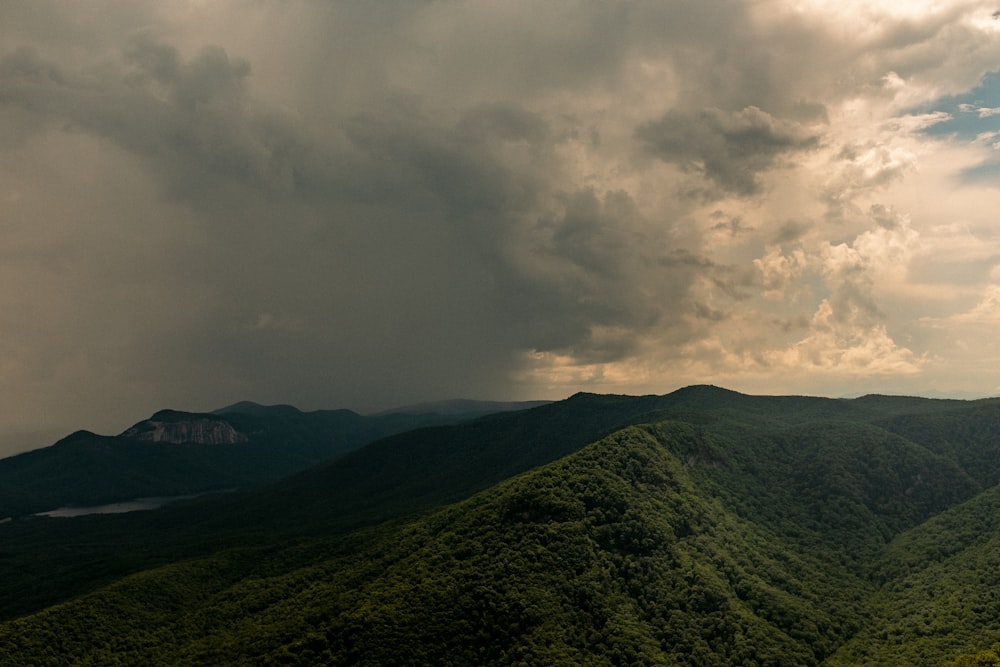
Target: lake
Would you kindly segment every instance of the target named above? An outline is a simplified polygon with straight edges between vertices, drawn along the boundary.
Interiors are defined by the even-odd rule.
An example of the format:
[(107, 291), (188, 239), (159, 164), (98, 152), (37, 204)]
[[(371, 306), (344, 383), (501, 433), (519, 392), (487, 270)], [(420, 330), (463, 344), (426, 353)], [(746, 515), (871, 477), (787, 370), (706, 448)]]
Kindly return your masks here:
[(35, 514), (35, 516), (43, 516), (57, 518), (63, 518), (97, 514), (113, 514), (156, 509), (166, 504), (177, 501), (197, 498), (208, 493), (186, 495), (139, 498), (132, 500), (102, 505), (83, 507), (63, 507), (48, 511)]

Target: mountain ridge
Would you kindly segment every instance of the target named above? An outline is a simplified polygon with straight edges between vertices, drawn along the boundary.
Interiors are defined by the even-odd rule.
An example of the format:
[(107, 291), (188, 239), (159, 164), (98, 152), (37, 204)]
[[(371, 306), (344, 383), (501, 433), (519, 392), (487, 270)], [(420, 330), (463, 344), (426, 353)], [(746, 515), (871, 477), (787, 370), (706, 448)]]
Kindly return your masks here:
[[(458, 664), (582, 664), (776, 665), (935, 664), (986, 649), (1000, 633), (1000, 609), (987, 594), (1000, 588), (997, 526), (985, 520), (997, 508), (1000, 434), (993, 427), (1000, 401), (948, 402), (910, 397), (850, 399), (751, 396), (703, 385), (661, 396), (577, 394), (558, 402), (449, 425), (426, 426), (383, 438), (341, 457), (250, 491), (130, 516), (17, 520), (0, 525), (5, 547), (0, 562), (0, 643), (21, 658), (42, 656), (48, 636), (84, 636), (72, 649), (98, 663), (119, 655), (152, 665), (181, 659), (206, 665), (248, 661), (299, 664), (439, 664), (449, 658)], [(61, 557), (70, 543), (86, 554), (86, 565)], [(125, 609), (137, 620), (124, 631), (115, 623)], [(89, 634), (72, 630), (86, 615)]]
[(365, 416), (346, 409), (303, 411), (289, 405), (264, 406), (247, 400), (207, 413), (162, 409), (115, 435), (103, 435), (84, 430), (77, 431), (46, 447), (0, 459), (0, 519), (55, 509), (62, 506), (85, 506), (127, 501), (140, 497), (177, 496), (259, 485), (334, 458), (382, 437), (424, 426), (447, 424), (488, 414), (493, 405), (471, 401), (460, 414), (428, 411)]

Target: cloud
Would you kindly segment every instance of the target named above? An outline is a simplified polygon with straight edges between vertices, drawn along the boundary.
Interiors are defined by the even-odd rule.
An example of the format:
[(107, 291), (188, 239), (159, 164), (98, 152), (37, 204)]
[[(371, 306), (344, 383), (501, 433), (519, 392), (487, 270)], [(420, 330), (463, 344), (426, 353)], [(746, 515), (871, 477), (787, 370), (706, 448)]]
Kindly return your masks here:
[(792, 286), (801, 276), (808, 266), (808, 262), (803, 251), (799, 248), (790, 255), (783, 255), (779, 247), (771, 247), (764, 256), (753, 260), (754, 265), (760, 273), (764, 296), (774, 298), (785, 298), (792, 293)]
[(807, 369), (814, 373), (852, 376), (909, 375), (919, 373), (926, 360), (913, 350), (897, 344), (890, 334), (879, 296), (892, 291), (893, 285), (905, 281), (910, 263), (921, 249), (920, 238), (907, 217), (884, 205), (873, 205), (869, 215), (877, 226), (860, 234), (850, 243), (824, 243), (812, 254), (800, 247), (785, 255), (777, 246), (770, 247), (765, 255), (754, 260), (765, 297), (801, 301), (810, 295), (817, 279), (822, 279), (826, 296), (821, 298), (809, 321), (805, 335), (784, 347), (770, 347), (749, 360), (749, 364), (774, 369)]
[(980, 300), (968, 311), (955, 313), (945, 317), (925, 317), (920, 319), (924, 325), (937, 328), (942, 328), (967, 325), (986, 326), (992, 327), (1000, 322), (1000, 285), (991, 284), (987, 287)]
[(881, 324), (870, 324), (871, 314), (862, 308), (852, 307), (845, 313), (837, 313), (829, 300), (823, 300), (810, 322), (810, 334), (787, 349), (770, 351), (765, 354), (768, 363), (786, 368), (815, 373), (870, 377), (884, 375), (902, 376), (918, 374), (926, 362), (911, 350), (897, 345)]
[[(194, 236), (166, 236), (163, 253), (180, 253), (176, 277), (165, 264), (146, 288), (171, 280), (198, 295), (200, 317), (177, 318), (166, 331), (131, 329), (155, 354), (144, 358), (139, 347), (122, 359), (143, 382), (168, 384), (175, 365), (166, 358), (181, 355), (230, 385), (271, 382), (288, 387), (298, 374), (324, 369), (372, 392), (393, 380), (415, 387), (449, 375), (458, 358), (466, 358), (466, 391), (503, 384), (496, 374), (519, 349), (567, 351), (582, 359), (616, 359), (628, 353), (633, 333), (675, 317), (698, 265), (673, 261), (675, 250), (657, 246), (656, 230), (640, 256), (642, 216), (627, 192), (552, 189), (562, 171), (552, 155), (563, 141), (544, 117), (513, 103), (477, 103), (446, 118), (433, 115), (418, 97), (404, 95), (340, 118), (338, 130), (309, 141), (302, 126), (257, 101), (250, 90), (251, 66), (218, 47), (204, 47), (188, 58), (174, 47), (141, 34), (97, 72), (60, 65), (35, 53), (17, 52), (5, 58), (0, 89), (5, 106), (27, 108), (79, 137), (96, 136), (119, 149), (118, 160), (138, 160), (161, 193), (147, 193), (154, 208), (175, 201)], [(394, 350), (393, 376), (376, 372), (362, 380), (351, 365), (379, 366), (385, 349)], [(632, 288), (656, 273), (661, 287), (632, 296)], [(165, 308), (186, 310), (183, 297), (160, 302)], [(122, 297), (134, 313), (140, 291)], [(122, 221), (134, 236), (137, 222)]]
[(959, 108), (962, 112), (969, 113), (973, 113), (977, 114), (979, 118), (988, 118), (996, 115), (1000, 115), (1000, 107), (978, 107), (972, 104), (967, 103), (959, 104)]
[(274, 195), (288, 194), (295, 189), (296, 169), (308, 154), (304, 139), (297, 137), (289, 121), (253, 106), (247, 98), (246, 82), (251, 66), (243, 59), (231, 59), (223, 48), (209, 45), (185, 61), (174, 47), (140, 37), (129, 43), (117, 61), (104, 62), (99, 69), (71, 68), (57, 64), (28, 49), (18, 50), (0, 59), (0, 103), (32, 112), (39, 119), (48, 119), (48, 128), (60, 123), (66, 130), (103, 137), (127, 152), (142, 156), (162, 176), (168, 195), (180, 199), (210, 202), (219, 190), (234, 185)]
[[(947, 377), (938, 359), (956, 359), (929, 320), (976, 309), (1000, 250), (989, 213), (998, 205), (995, 185), (957, 176), (991, 168), (994, 68), (1000, 53), (996, 21), (976, 3), (817, 3), (579, 2), (325, 3), (39, 3), (5, 6), (0, 27), (0, 223), (0, 399), (20, 416), (19, 433), (54, 423), (114, 432), (159, 407), (207, 409), (245, 398), (320, 407), (386, 408), (395, 403), (463, 395), (502, 398), (557, 397), (583, 386), (608, 391), (665, 391), (684, 383), (715, 381), (748, 388), (848, 391), (851, 378)], [(971, 320), (951, 322), (975, 346)]]
[(728, 217), (720, 211), (714, 211), (711, 215), (712, 219), (720, 220), (711, 227), (711, 231), (727, 234), (733, 237), (743, 234), (753, 233), (754, 228), (746, 225), (740, 216)]
[(850, 146), (845, 148), (838, 157), (834, 175), (824, 186), (825, 195), (829, 208), (828, 216), (832, 219), (840, 219), (849, 215), (857, 215), (859, 211), (854, 204), (856, 200), (876, 191), (881, 190), (898, 181), (915, 168), (915, 155), (905, 147), (888, 145), (881, 142), (874, 142), (866, 146)]
[(749, 196), (760, 192), (759, 174), (779, 164), (781, 156), (817, 146), (818, 137), (796, 122), (777, 119), (753, 105), (736, 112), (726, 112), (712, 107), (694, 112), (668, 111), (661, 119), (639, 126), (636, 135), (650, 153), (665, 161), (677, 164), (686, 170), (701, 173), (726, 193)]

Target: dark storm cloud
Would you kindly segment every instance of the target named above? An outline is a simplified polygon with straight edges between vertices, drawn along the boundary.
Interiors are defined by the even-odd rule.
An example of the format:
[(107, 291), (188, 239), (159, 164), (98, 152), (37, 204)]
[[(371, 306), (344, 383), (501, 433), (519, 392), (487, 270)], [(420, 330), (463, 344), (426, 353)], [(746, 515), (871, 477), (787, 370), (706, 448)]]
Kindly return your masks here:
[(246, 90), (252, 67), (244, 59), (232, 57), (220, 46), (206, 46), (186, 60), (175, 47), (140, 35), (125, 48), (118, 59), (85, 69), (75, 69), (54, 62), (29, 49), (21, 49), (0, 59), (0, 104), (23, 109), (69, 131), (98, 135), (145, 159), (145, 165), (159, 174), (166, 196), (217, 211), (233, 206), (238, 208), (248, 197), (252, 200), (313, 197), (317, 192), (335, 193), (331, 188), (352, 189), (350, 182), (336, 183), (351, 171), (337, 155), (323, 154), (320, 142), (303, 134), (292, 116), (258, 103)]
[(810, 223), (791, 220), (781, 225), (777, 230), (773, 238), (773, 243), (789, 243), (797, 240), (803, 236), (812, 226)]
[(448, 125), (434, 120), (421, 107), (418, 101), (402, 98), (393, 100), (386, 106), (355, 115), (346, 121), (343, 131), (356, 152), (351, 179), (359, 195), (382, 202), (398, 203), (405, 206), (416, 196), (425, 206), (439, 207), (439, 212), (461, 217), (482, 215), (507, 215), (524, 209), (545, 185), (540, 173), (514, 171), (494, 154), (507, 143), (521, 144), (527, 150), (543, 154), (548, 143), (546, 125), (539, 117), (524, 110), (508, 106), (477, 108), (461, 116), (456, 124)]
[(720, 220), (710, 228), (714, 231), (725, 232), (734, 237), (753, 232), (754, 228), (747, 225), (740, 216), (728, 216), (721, 211), (716, 210), (710, 216), (712, 220)]
[[(635, 332), (676, 320), (677, 312), (670, 313), (668, 304), (676, 304), (690, 286), (694, 274), (687, 268), (664, 267), (656, 265), (656, 258), (670, 249), (652, 247), (642, 250), (642, 239), (633, 231), (638, 213), (632, 200), (625, 192), (609, 192), (602, 195), (588, 189), (561, 195), (556, 215), (542, 219), (536, 227), (529, 229), (529, 242), (525, 247), (526, 277), (543, 289), (536, 294), (536, 329), (522, 341), (538, 350), (569, 352), (588, 362), (616, 360), (632, 345), (628, 340)], [(593, 338), (594, 327), (621, 328), (624, 334), (612, 341)], [(659, 276), (654, 288), (662, 300), (650, 299), (650, 286), (645, 279), (651, 276)]]
[[(625, 64), (635, 48), (681, 52), (719, 30), (732, 38), (712, 59), (692, 58), (679, 83), (695, 100), (721, 101), (702, 81), (724, 80), (728, 104), (748, 104), (775, 91), (765, 55), (739, 27), (746, 15), (737, 3), (728, 12), (694, 11), (695, 4), (590, 7), (572, 14), (541, 12), (530, 26), (500, 4), (487, 8), (497, 26), (474, 40), (450, 33), (446, 59), (423, 57), (434, 28), (413, 6), (383, 5), (377, 10), (337, 7), (312, 14), (313, 28), (330, 36), (283, 49), (288, 58), (313, 49), (300, 72), (310, 89), (293, 111), (266, 104), (256, 93), (256, 72), (270, 61), (212, 45), (184, 49), (146, 30), (96, 62), (73, 63), (53, 49), (9, 53), (0, 72), (0, 101), (52, 127), (100, 137), (139, 160), (167, 201), (179, 204), (186, 234), (161, 234), (162, 259), (149, 267), (135, 294), (122, 296), (117, 312), (150, 313), (131, 328), (134, 348), (117, 350), (119, 364), (151, 383), (185, 386), (189, 368), (200, 368), (219, 386), (244, 386), (292, 403), (324, 394), (376, 396), (383, 403), (437, 395), (498, 395), (525, 351), (554, 352), (584, 364), (624, 360), (647, 331), (678, 345), (694, 335), (691, 320), (718, 318), (720, 312), (690, 295), (694, 283), (705, 278), (736, 299), (740, 281), (683, 246), (698, 242), (691, 229), (675, 239), (677, 220), (665, 212), (650, 221), (629, 192), (581, 184), (562, 152), (598, 130), (574, 116), (589, 113), (588, 94), (618, 93)], [(757, 175), (803, 142), (791, 125), (747, 106), (743, 111), (681, 114), (697, 135), (687, 137), (682, 160), (710, 158), (705, 172), (725, 189), (755, 192)], [(581, 96), (570, 114), (546, 112), (535, 98), (559, 92)], [(671, 137), (653, 122), (645, 132), (659, 131), (657, 155), (664, 160)], [(465, 7), (451, 18), (477, 25), (484, 19)], [(159, 294), (159, 309), (147, 305), (141, 290)], [(138, 220), (126, 232), (144, 234)]]
[(165, 172), (169, 188), (180, 196), (190, 196), (206, 187), (203, 178), (212, 176), (243, 180), (255, 186), (267, 181), (259, 171), (260, 163), (240, 136), (247, 119), (244, 115), (242, 81), (249, 73), (249, 66), (243, 61), (231, 62), (225, 52), (217, 47), (207, 47), (189, 62), (182, 62), (174, 48), (142, 40), (129, 47), (123, 64), (83, 73), (56, 64), (25, 48), (4, 57), (0, 64), (0, 103), (27, 108), (40, 117), (64, 124), (67, 130), (95, 134), (110, 139), (126, 150), (153, 158), (151, 164)]
[[(453, 387), (450, 392), (488, 392), (523, 350), (557, 351), (587, 362), (620, 360), (633, 346), (634, 332), (681, 324), (685, 294), (700, 269), (693, 263), (658, 262), (658, 256), (675, 252), (637, 230), (646, 224), (628, 193), (553, 187), (562, 170), (552, 154), (575, 130), (570, 119), (558, 133), (544, 116), (511, 102), (478, 103), (445, 115), (418, 95), (394, 93), (350, 114), (330, 117), (331, 128), (310, 138), (304, 127), (260, 104), (250, 93), (251, 66), (217, 46), (204, 47), (188, 58), (169, 44), (140, 35), (116, 59), (92, 70), (74, 69), (27, 50), (8, 54), (0, 65), (0, 101), (80, 132), (100, 136), (143, 160), (162, 185), (164, 195), (187, 206), (200, 234), (193, 238), (174, 237), (164, 251), (177, 253), (175, 283), (199, 294), (201, 318), (180, 318), (167, 330), (141, 334), (160, 354), (130, 360), (134, 372), (164, 379), (182, 358), (219, 377), (242, 377), (250, 387), (266, 383), (306, 393), (309, 383), (300, 379), (321, 372), (343, 378), (360, 391), (392, 396), (385, 386)], [(459, 366), (464, 380), (454, 381)]]
[[(591, 380), (613, 391), (657, 391), (674, 382), (705, 382), (705, 370), (739, 374), (741, 361), (727, 345), (782, 369), (798, 356), (764, 348), (797, 343), (766, 322), (839, 321), (846, 341), (891, 310), (874, 297), (873, 265), (850, 258), (884, 238), (867, 235), (856, 251), (824, 241), (822, 206), (838, 207), (838, 242), (864, 232), (904, 235), (903, 205), (887, 196), (921, 154), (891, 118), (893, 97), (922, 99), (921, 85), (957, 93), (997, 62), (988, 36), (956, 8), (935, 13), (819, 8), (810, 3), (675, 0), (595, 3), (581, 0), (421, 3), (61, 2), (39, 0), (6, 5), (0, 13), (0, 307), (0, 397), (36, 411), (32, 429), (52, 414), (104, 414), (110, 400), (124, 417), (168, 406), (204, 409), (246, 398), (316, 407), (387, 407), (394, 403), (464, 395), (499, 398), (567, 395)], [(840, 262), (805, 291), (794, 288), (825, 262)], [(987, 96), (979, 96), (964, 121), (978, 121)]]
[(797, 123), (775, 118), (753, 105), (736, 112), (727, 112), (713, 107), (691, 112), (670, 110), (661, 119), (642, 125), (635, 134), (650, 153), (665, 161), (679, 165), (683, 169), (702, 173), (725, 192), (748, 197), (760, 191), (759, 175), (778, 164), (783, 156), (817, 146), (818, 137)]

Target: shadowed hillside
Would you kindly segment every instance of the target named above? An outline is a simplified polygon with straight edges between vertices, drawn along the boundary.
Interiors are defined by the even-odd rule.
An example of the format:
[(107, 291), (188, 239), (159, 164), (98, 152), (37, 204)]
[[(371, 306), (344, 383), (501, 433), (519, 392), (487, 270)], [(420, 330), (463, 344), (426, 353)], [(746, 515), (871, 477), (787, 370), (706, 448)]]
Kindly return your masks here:
[(174, 496), (256, 486), (327, 461), (377, 439), (423, 426), (453, 423), (485, 414), (494, 409), (512, 409), (513, 404), (492, 404), (469, 401), (461, 414), (411, 411), (366, 417), (348, 410), (301, 411), (288, 405), (264, 406), (245, 401), (207, 414), (162, 410), (114, 437), (79, 431), (50, 446), (0, 460), (0, 519), (69, 506), (97, 505), (151, 496)]

